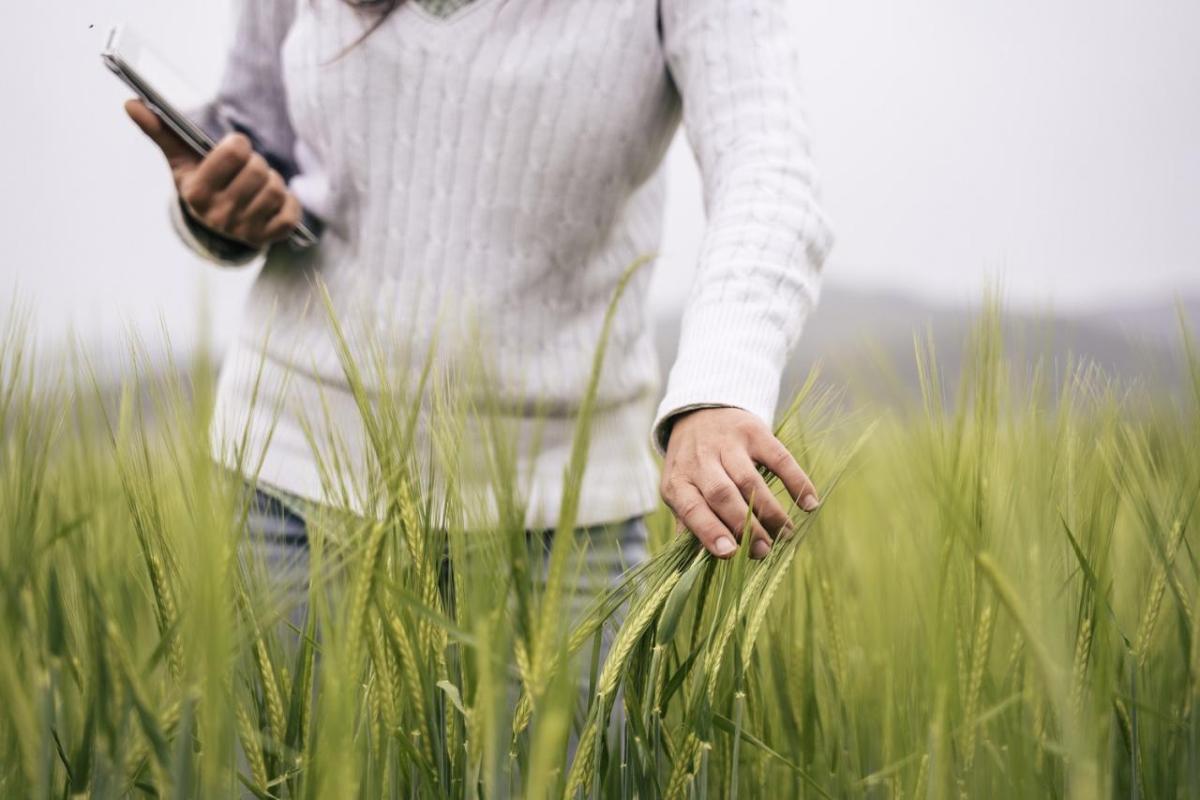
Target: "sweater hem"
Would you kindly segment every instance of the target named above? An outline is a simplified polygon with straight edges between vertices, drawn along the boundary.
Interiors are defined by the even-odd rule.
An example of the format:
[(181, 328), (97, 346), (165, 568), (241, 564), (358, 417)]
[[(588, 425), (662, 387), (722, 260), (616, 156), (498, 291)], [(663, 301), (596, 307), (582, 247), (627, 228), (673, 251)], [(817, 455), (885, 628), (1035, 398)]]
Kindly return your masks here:
[[(239, 343), (231, 350), (222, 366), (210, 436), (212, 455), (217, 462), (251, 480), (316, 503), (347, 509), (359, 515), (380, 515), (368, 509), (361, 477), (370, 473), (359, 408), (348, 388), (320, 382), (265, 357), (255, 349)], [(642, 516), (658, 508), (658, 467), (647, 441), (653, 410), (650, 397), (597, 409), (592, 417), (589, 453), (574, 526), (579, 527), (606, 524)], [(512, 422), (522, 453), (516, 466), (520, 496), (526, 507), (525, 526), (532, 531), (556, 527), (561, 512), (566, 472), (577, 422), (574, 416), (503, 418), (501, 422)], [(460, 474), (462, 500), (471, 504), (472, 517), (492, 518), (496, 504), (488, 482)], [(270, 398), (270, 407), (261, 398)]]

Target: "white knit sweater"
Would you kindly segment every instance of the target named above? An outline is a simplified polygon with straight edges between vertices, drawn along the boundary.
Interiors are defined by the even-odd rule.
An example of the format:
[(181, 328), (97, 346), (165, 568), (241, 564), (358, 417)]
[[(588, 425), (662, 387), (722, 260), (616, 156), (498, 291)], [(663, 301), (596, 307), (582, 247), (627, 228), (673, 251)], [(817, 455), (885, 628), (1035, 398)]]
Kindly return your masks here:
[[(578, 523), (593, 525), (650, 511), (657, 502), (657, 468), (649, 446), (663, 449), (673, 413), (701, 406), (737, 406), (772, 421), (784, 362), (817, 298), (819, 271), (832, 237), (814, 198), (814, 176), (800, 104), (795, 35), (784, 0), (476, 0), (443, 20), (407, 2), (365, 41), (334, 60), (372, 21), (340, 0), (243, 0), (225, 78), (207, 121), (215, 129), (243, 129), (285, 174), (296, 197), (326, 223), (319, 246), (305, 253), (274, 246), (251, 292), (237, 339), (222, 369), (213, 435), (217, 457), (233, 465), (235, 442), (249, 433), (248, 467), (262, 454), (261, 481), (318, 502), (330, 499), (320, 466), (337, 456), (344, 469), (364, 470), (366, 454), (360, 419), (329, 331), (317, 284), (327, 286), (336, 315), (358, 336), (423, 352), (437, 334), (438, 363), (453, 368), (469, 348), (483, 352), (494, 384), (489, 397), (515, 424), (522, 452), (518, 464), (531, 529), (554, 525), (573, 431), (607, 306), (626, 266), (659, 246), (664, 198), (663, 157), (681, 118), (702, 172), (707, 226), (666, 395), (653, 414), (661, 380), (644, 302), (650, 269), (637, 273), (617, 311), (602, 376)], [(174, 207), (176, 226), (193, 248), (217, 260), (242, 263), (255, 254), (223, 251)]]

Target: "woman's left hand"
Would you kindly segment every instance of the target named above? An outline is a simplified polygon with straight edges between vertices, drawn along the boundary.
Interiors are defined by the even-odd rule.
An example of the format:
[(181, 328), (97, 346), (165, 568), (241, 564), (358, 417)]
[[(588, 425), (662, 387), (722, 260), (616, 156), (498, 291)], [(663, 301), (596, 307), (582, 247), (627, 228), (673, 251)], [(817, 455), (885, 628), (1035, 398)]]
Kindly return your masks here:
[(783, 444), (757, 416), (740, 408), (722, 407), (688, 411), (675, 420), (670, 433), (660, 489), (663, 498), (678, 519), (715, 557), (728, 558), (736, 551), (751, 503), (753, 504), (751, 556), (763, 559), (769, 552), (775, 537), (791, 528), (788, 516), (757, 469), (760, 464), (778, 476), (796, 503), (806, 511), (815, 510), (820, 502), (813, 484)]

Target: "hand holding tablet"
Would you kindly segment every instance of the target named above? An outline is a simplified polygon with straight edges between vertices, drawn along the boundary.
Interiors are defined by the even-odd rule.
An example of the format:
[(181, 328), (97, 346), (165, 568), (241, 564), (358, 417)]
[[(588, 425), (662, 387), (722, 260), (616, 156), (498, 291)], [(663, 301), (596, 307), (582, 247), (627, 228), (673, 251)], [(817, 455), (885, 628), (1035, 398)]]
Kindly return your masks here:
[(167, 98), (168, 91), (177, 98), (189, 94), (186, 82), (179, 80), (175, 72), (127, 30), (113, 28), (101, 58), (139, 97), (126, 103), (125, 109), (133, 121), (162, 151), (169, 164), (180, 197), (191, 216), (203, 226), (227, 238), (257, 249), (285, 239), (295, 248), (306, 248), (316, 244), (318, 223), (288, 190), (285, 179), (254, 149), (248, 136), (234, 132), (217, 142)]

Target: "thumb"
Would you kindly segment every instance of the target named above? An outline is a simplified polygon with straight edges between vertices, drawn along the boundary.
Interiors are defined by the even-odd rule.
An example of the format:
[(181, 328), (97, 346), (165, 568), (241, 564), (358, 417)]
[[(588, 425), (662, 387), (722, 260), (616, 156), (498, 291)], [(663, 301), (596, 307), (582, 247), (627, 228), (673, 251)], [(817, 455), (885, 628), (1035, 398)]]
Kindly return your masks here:
[(140, 99), (130, 99), (125, 104), (125, 111), (142, 132), (158, 146), (166, 158), (173, 172), (194, 167), (201, 162), (201, 156), (195, 153), (189, 145), (172, 130), (152, 111)]

